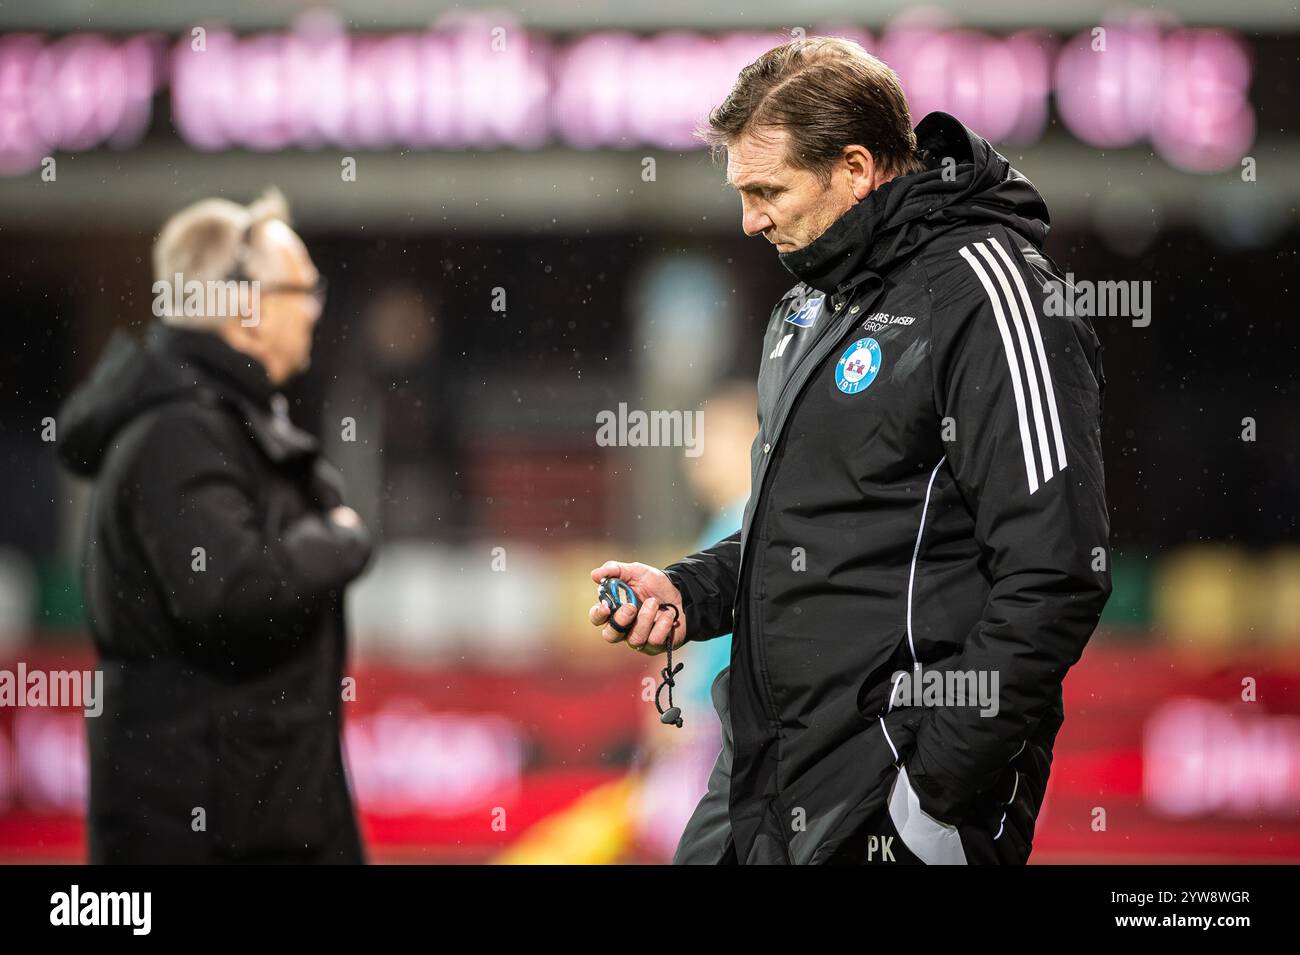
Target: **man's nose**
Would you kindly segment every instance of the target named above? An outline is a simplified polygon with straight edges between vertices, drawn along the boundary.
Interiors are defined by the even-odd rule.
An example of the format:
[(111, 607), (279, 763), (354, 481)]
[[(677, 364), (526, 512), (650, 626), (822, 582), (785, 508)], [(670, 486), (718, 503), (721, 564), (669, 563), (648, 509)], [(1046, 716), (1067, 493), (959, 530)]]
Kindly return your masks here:
[(772, 227), (773, 223), (768, 215), (756, 208), (746, 203), (742, 207), (742, 229), (747, 236), (753, 236), (761, 234)]

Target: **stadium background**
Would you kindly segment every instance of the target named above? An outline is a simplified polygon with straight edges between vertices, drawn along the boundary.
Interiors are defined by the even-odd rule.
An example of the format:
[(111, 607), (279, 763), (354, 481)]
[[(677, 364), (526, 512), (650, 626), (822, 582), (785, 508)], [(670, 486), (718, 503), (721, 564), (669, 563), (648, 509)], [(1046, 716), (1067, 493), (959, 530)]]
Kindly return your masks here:
[[(77, 587), (77, 553), (87, 490), (60, 472), (43, 426), (116, 328), (139, 330), (151, 320), (150, 238), (170, 211), (209, 194), (245, 201), (278, 184), (331, 288), (310, 374), (290, 392), (295, 420), (320, 434), (381, 548), (351, 600), (356, 701), (348, 703), (346, 746), (370, 854), (377, 861), (662, 861), (713, 746), (697, 691), (682, 740), (655, 723), (642, 691), (656, 663), (602, 643), (584, 619), (594, 593), (586, 571), (609, 557), (661, 564), (691, 550), (720, 518), (697, 469), (726, 470), (736, 436), (710, 435), (709, 399), (754, 372), (768, 308), (791, 282), (766, 244), (740, 234), (738, 201), (688, 133), (751, 58), (797, 31), (853, 36), (900, 71), (915, 117), (944, 108), (994, 141), (1047, 197), (1055, 221), (1047, 251), (1080, 280), (1152, 282), (1151, 324), (1095, 318), (1106, 352), (1105, 448), (1116, 589), (1098, 633), (1066, 685), (1067, 713), (1032, 861), (1300, 861), (1300, 547), (1296, 546), (1295, 293), (1300, 144), (1294, 122), (1300, 26), (1291, 3), (1190, 0), (1134, 13), (1092, 3), (933, 5), (745, 2), (744, 14), (679, 0), (650, 4), (536, 2), (523, 16), (492, 5), (400, 2), (173, 4), (51, 1), (0, 7), (0, 668), (92, 666)], [(0, 709), (0, 862), (83, 859), (84, 730), (78, 710)], [(598, 445), (596, 416), (619, 408), (705, 410), (705, 452)]]

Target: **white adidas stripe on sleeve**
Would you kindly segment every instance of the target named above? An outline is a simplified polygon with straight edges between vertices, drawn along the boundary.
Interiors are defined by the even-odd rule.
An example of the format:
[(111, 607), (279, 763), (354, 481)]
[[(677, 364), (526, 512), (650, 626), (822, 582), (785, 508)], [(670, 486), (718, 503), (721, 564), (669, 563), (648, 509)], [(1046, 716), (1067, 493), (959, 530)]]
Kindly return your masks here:
[(1022, 275), (1019, 269), (1015, 267), (1009, 255), (994, 238), (990, 238), (990, 242), (1004, 261), (1016, 284), (1030, 324), (1038, 359), (1043, 372), (1043, 379), (1058, 458), (1058, 469), (1064, 469), (1066, 465), (1065, 447), (1054, 389), (1035, 309), (1030, 298)]
[[(1049, 481), (1054, 473), (1051, 462), (1051, 456), (1034, 361), (1027, 359), (1023, 362), (1026, 373), (1036, 434), (1038, 439), (1039, 457), (1043, 470), (1043, 482)], [(1019, 304), (1012, 292), (1009, 281), (1001, 266), (986, 245), (978, 242), (976, 249), (988, 264), (990, 271), (996, 276), (1009, 310), (1012, 322), (1020, 348), (1019, 353), (1022, 357), (1031, 355), (1024, 323), (1021, 318)]]
[[(1053, 383), (1047, 361), (1037, 315), (1020, 270), (996, 239), (989, 238), (992, 249), (982, 241), (960, 249), (959, 253), (972, 268), (988, 296), (1004, 348), (1015, 402), (1030, 495), (1066, 466), (1065, 448)], [(1036, 435), (1038, 452), (1036, 461), (1032, 440)], [(1056, 469), (1052, 461), (1053, 444), (1056, 452)], [(1030, 393), (1028, 403), (1025, 397), (1026, 384)], [(1042, 379), (1041, 394), (1038, 383)]]

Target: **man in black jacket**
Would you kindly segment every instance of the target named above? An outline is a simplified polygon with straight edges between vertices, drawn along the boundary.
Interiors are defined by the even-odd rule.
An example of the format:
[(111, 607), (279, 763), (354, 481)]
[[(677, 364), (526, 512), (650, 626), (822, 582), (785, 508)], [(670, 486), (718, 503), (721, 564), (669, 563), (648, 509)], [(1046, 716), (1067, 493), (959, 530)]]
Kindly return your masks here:
[[(711, 116), (705, 139), (726, 152), (729, 181), (741, 192), (744, 230), (772, 241), (784, 266), (799, 280), (771, 312), (758, 383), (760, 432), (752, 448), (751, 495), (740, 531), (664, 570), (610, 561), (591, 575), (622, 577), (644, 598), (641, 610), (592, 608), (590, 618), (610, 643), (622, 640), (648, 654), (734, 630), (731, 667), (714, 684), (714, 699), (728, 733), (710, 784), (679, 845), (676, 862), (1023, 863), (1027, 859), (1062, 716), (1062, 681), (1094, 629), (1111, 587), (1099, 424), (1102, 377), (1099, 342), (1085, 319), (1045, 315), (1043, 303), (1059, 272), (1041, 251), (1049, 221), (1043, 198), (987, 143), (946, 113), (931, 113), (913, 131), (902, 91), (892, 71), (849, 41), (815, 38), (779, 46), (745, 69), (729, 97)], [(667, 601), (682, 608), (681, 620), (660, 607)]]
[(89, 846), (91, 862), (362, 862), (363, 854), (340, 751), (340, 688), (345, 651), (343, 590), (369, 559), (369, 538), (355, 512), (342, 504), (337, 480), (319, 456), (316, 440), (290, 423), (277, 388), (309, 365), (312, 331), (322, 304), (319, 277), (277, 193), (249, 207), (208, 199), (176, 215), (155, 243), (156, 315), (142, 348), (118, 332), (89, 381), (71, 396), (59, 415), (60, 454), (70, 469), (94, 479), (83, 571), (86, 608), (105, 677), (105, 711), (88, 722), (90, 754)]

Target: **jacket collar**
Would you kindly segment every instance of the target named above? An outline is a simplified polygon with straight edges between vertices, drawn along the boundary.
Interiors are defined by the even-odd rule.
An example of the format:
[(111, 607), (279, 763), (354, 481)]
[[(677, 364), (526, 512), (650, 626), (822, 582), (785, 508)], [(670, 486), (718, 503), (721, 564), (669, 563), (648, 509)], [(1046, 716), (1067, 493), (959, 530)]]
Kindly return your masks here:
[(827, 294), (844, 293), (877, 271), (885, 263), (875, 261), (876, 238), (886, 224), (890, 198), (902, 180), (897, 178), (884, 184), (848, 209), (821, 235), (803, 248), (778, 255), (782, 265), (802, 282)]
[(205, 398), (229, 405), (242, 417), (249, 432), (272, 461), (282, 462), (301, 456), (315, 456), (319, 447), (315, 437), (293, 425), (288, 416), (286, 399), (276, 392), (262, 365), (250, 357), (234, 349), (214, 333), (176, 328), (159, 322), (154, 324), (148, 334), (146, 347), (154, 352), (169, 356), (188, 368), (194, 384)]
[(917, 148), (925, 166), (921, 171), (891, 180), (851, 207), (818, 238), (803, 249), (779, 255), (781, 262), (798, 279), (827, 294), (844, 294), (869, 275), (883, 276), (943, 231), (962, 225), (996, 223), (1019, 233), (1041, 249), (1050, 225), (1046, 205), (1032, 184), (987, 142), (950, 115), (934, 111), (916, 125)]
[(274, 389), (263, 367), (255, 360), (231, 347), (215, 333), (183, 329), (157, 322), (149, 330), (146, 341), (148, 349), (174, 358), (198, 372), (204, 384), (223, 397), (243, 400), (269, 410)]

